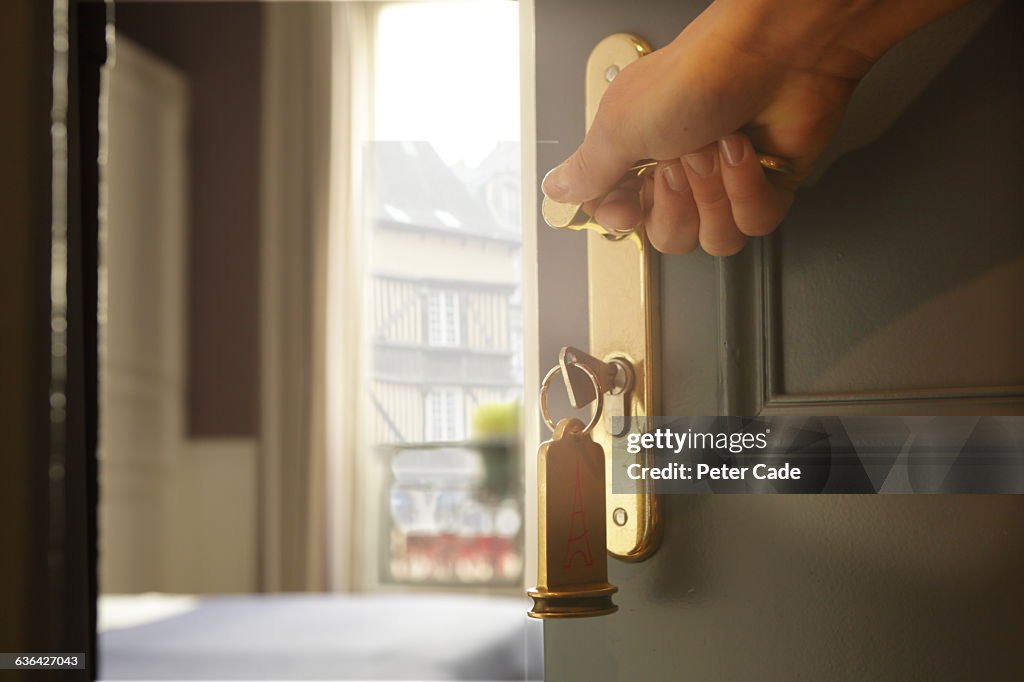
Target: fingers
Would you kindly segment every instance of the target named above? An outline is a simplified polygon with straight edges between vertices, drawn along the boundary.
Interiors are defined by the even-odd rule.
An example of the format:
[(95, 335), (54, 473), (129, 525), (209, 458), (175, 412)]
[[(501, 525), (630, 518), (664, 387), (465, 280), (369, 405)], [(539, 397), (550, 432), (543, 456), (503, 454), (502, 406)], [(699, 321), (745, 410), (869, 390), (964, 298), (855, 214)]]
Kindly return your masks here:
[(760, 164), (752, 143), (744, 134), (734, 133), (679, 160), (659, 162), (655, 172), (646, 176), (645, 194), (649, 206), (641, 206), (638, 180), (614, 186), (622, 177), (617, 171), (612, 181), (613, 189), (607, 194), (586, 202), (584, 207), (600, 224), (613, 231), (631, 231), (646, 223), (647, 237), (659, 251), (676, 254), (689, 253), (699, 244), (708, 254), (715, 256), (733, 255), (741, 250), (749, 237), (766, 235), (778, 226), (793, 200), (793, 189), (772, 182)]
[(567, 160), (547, 174), (542, 183), (542, 189), (545, 195), (557, 201), (566, 202), (583, 202), (597, 198), (613, 187), (635, 161), (643, 155), (639, 151), (625, 148), (622, 134), (615, 134), (615, 127), (609, 123), (611, 115), (601, 109), (586, 135), (583, 143)]
[(593, 123), (580, 147), (564, 162), (546, 175), (541, 186), (546, 195), (558, 201), (586, 201), (599, 197), (615, 185), (637, 158), (637, 154), (626, 151), (622, 146), (619, 138), (611, 134), (605, 118), (598, 117)]
[(719, 142), (722, 183), (730, 201), (734, 223), (740, 232), (749, 236), (762, 236), (771, 232), (777, 227), (788, 210), (793, 198), (793, 191), (772, 184), (761, 167), (752, 144), (745, 135), (736, 133), (727, 136)]
[(700, 217), (684, 170), (679, 161), (660, 162), (655, 172), (653, 183), (653, 199), (646, 225), (647, 236), (656, 249), (664, 253), (683, 254), (693, 251), (698, 243), (698, 232), (700, 225)]
[(612, 231), (627, 232), (637, 229), (642, 223), (644, 218), (644, 212), (640, 202), (640, 196), (639, 187), (617, 187), (601, 200), (593, 215), (597, 223)]
[(722, 165), (715, 145), (711, 145), (683, 157), (683, 164), (697, 210), (699, 214), (699, 243), (708, 254), (716, 256), (726, 256), (735, 254), (742, 249), (746, 242), (746, 237), (739, 229), (734, 221), (730, 199), (723, 182), (721, 170)]

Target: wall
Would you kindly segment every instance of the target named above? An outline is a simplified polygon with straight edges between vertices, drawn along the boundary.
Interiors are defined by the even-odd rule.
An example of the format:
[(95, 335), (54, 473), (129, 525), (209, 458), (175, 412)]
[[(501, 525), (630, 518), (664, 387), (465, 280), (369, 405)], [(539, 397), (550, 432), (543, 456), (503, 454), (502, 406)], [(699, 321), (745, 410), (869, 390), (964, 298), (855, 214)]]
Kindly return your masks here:
[(189, 83), (191, 108), (189, 124), (189, 187), (191, 220), (188, 230), (188, 249), (187, 430), (194, 437), (224, 437), (257, 435), (259, 421), (259, 205), (262, 9), (258, 3), (193, 3), (151, 2), (117, 4), (116, 29), (180, 69)]
[(119, 35), (117, 63), (110, 76), (108, 107), (108, 222), (104, 253), (106, 288), (101, 371), (101, 587), (104, 592), (128, 593), (155, 590), (173, 592), (242, 592), (256, 589), (256, 441), (252, 438), (191, 438), (184, 429), (187, 319), (185, 312), (187, 220), (187, 82), (183, 73)]

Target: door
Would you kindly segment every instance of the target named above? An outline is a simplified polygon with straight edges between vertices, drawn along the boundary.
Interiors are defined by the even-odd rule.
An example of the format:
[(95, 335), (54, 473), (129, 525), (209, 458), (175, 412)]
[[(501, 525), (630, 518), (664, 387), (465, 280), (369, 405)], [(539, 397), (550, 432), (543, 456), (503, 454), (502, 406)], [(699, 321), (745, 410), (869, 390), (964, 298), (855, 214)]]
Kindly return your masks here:
[[(662, 415), (761, 414), (979, 415), (1024, 413), (1024, 213), (1015, 164), (1024, 145), (1021, 59), (1007, 60), (1024, 18), (1019, 6), (973, 5), (889, 54), (862, 85), (837, 144), (851, 149), (801, 192), (777, 234), (751, 242), (739, 256), (717, 259), (701, 253), (660, 258)], [(674, 496), (664, 497), (664, 537), (659, 551), (642, 563), (608, 562), (620, 610), (611, 616), (544, 622), (546, 680), (717, 680), (1022, 679), (1019, 608), (1024, 601), (1024, 499), (1011, 496)], [(703, 3), (599, 0), (535, 0), (537, 178), (565, 158), (583, 138), (583, 67), (594, 44), (609, 34), (628, 30), (662, 46), (699, 13)], [(537, 237), (541, 372), (554, 362), (561, 345), (587, 345), (586, 254), (582, 233), (550, 231), (541, 221)], [(892, 85), (923, 82), (919, 96), (901, 87), (894, 106)], [(906, 76), (924, 62), (932, 64), (933, 78)]]
[(174, 503), (165, 492), (175, 478), (184, 426), (183, 337), (185, 269), (188, 88), (184, 73), (118, 34), (115, 65), (109, 72), (107, 169), (109, 218), (104, 241), (100, 369), (101, 398), (100, 486), (104, 493), (100, 510), (100, 574), (102, 590), (107, 593), (129, 593), (168, 588), (168, 568), (173, 562), (164, 551), (167, 513)]

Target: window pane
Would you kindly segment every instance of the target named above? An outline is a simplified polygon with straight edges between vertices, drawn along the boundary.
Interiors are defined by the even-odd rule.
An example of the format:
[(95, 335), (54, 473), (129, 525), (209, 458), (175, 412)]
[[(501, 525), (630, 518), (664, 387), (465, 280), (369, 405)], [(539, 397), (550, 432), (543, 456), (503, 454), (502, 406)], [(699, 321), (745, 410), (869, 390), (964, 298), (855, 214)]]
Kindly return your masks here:
[(522, 395), (520, 168), (518, 78), (518, 27), (516, 2), (394, 4), (381, 7), (376, 20), (373, 139), (365, 148), (367, 230), (372, 346), (367, 385), (373, 410), (370, 426), (378, 454), (387, 463), (383, 494), (389, 514), (381, 525), (386, 557), (379, 573), (384, 582), (463, 584), (515, 584), (521, 577), (522, 559), (518, 413)]

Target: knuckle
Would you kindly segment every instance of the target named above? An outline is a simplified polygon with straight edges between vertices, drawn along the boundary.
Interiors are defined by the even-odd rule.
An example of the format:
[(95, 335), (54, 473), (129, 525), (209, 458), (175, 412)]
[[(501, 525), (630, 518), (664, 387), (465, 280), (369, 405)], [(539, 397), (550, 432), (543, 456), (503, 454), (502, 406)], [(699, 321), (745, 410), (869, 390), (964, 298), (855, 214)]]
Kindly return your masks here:
[(576, 153), (572, 156), (571, 165), (573, 172), (579, 177), (585, 180), (589, 178), (592, 164), (590, 160), (591, 152), (589, 143), (586, 142), (579, 147)]
[(718, 215), (730, 210), (731, 206), (730, 196), (723, 190), (715, 190), (700, 192), (695, 189), (693, 193), (695, 202), (699, 210), (703, 213), (707, 213), (711, 215)]
[(767, 196), (767, 188), (760, 180), (756, 183), (735, 183), (729, 186), (727, 193), (729, 197), (734, 204), (756, 204), (763, 203), (771, 197)]

